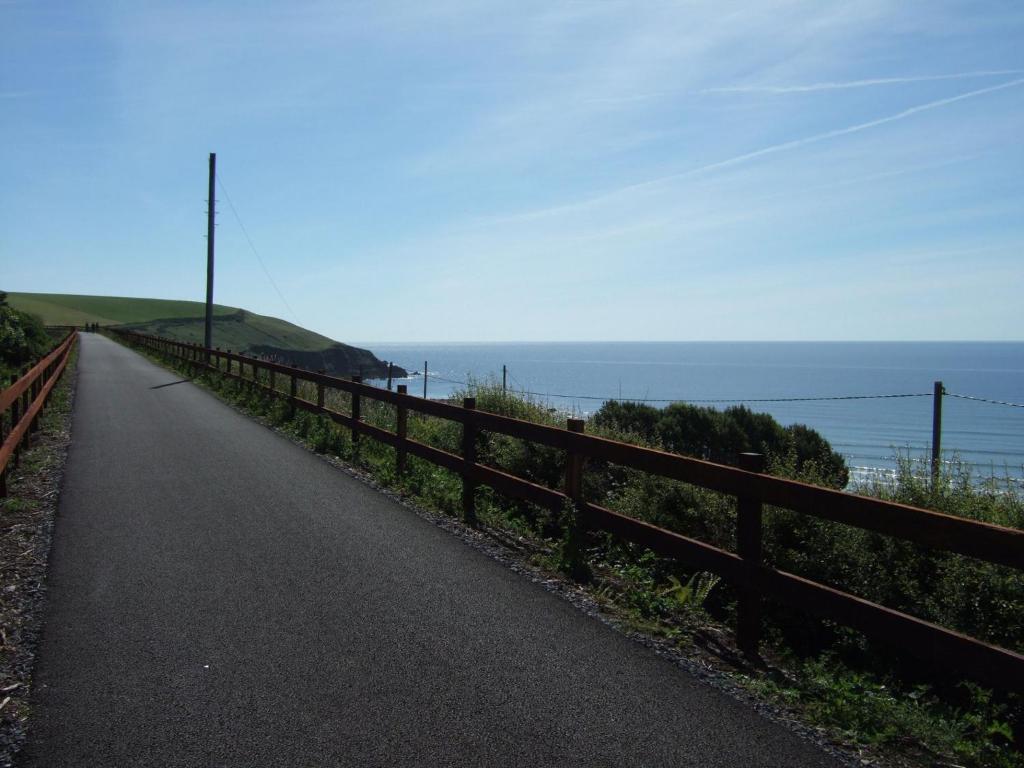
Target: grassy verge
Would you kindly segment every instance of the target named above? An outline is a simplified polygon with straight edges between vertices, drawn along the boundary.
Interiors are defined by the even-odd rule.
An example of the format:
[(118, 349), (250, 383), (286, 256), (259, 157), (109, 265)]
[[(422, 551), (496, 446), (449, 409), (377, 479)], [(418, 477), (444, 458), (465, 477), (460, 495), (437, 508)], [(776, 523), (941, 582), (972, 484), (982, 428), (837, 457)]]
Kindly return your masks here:
[[(569, 509), (558, 515), (480, 488), (476, 498), (480, 528), (534, 566), (585, 583), (590, 598), (613, 623), (645, 635), (729, 679), (734, 684), (781, 709), (784, 717), (811, 725), (866, 760), (892, 765), (1024, 766), (1019, 746), (1024, 720), (1021, 695), (994, 693), (945, 675), (911, 657), (841, 627), (774, 605), (767, 606), (765, 663), (751, 666), (736, 651), (730, 630), (735, 616), (735, 592), (711, 574), (691, 572), (673, 561), (602, 534), (578, 534)], [(766, 513), (765, 560), (776, 566), (1017, 650), (1024, 648), (1024, 579), (1019, 572), (917, 547), (856, 529), (771, 508)], [(377, 483), (431, 510), (455, 517), (461, 516), (461, 480), (456, 474), (410, 456), (406, 475), (396, 475), (394, 449), (364, 437), (358, 442), (325, 417), (300, 412), (292, 419), (285, 401), (269, 398), (249, 385), (208, 374), (198, 380), (248, 413), (260, 417), (313, 450), (336, 457), (371, 474)], [(611, 508), (722, 547), (734, 548), (735, 501), (707, 490), (592, 461), (585, 475), (585, 494)], [(934, 484), (907, 462), (893, 484), (869, 489), (877, 495), (986, 521), (1024, 527), (1024, 500), (1007, 488), (980, 488), (954, 463)], [(481, 462), (549, 487), (561, 486), (565, 460), (560, 451), (486, 432), (477, 447)], [(565, 421), (542, 403), (505, 395), (499, 387), (484, 382), (471, 387), (479, 409), (561, 427)], [(408, 432), (412, 439), (459, 454), (462, 430), (456, 423), (409, 413)], [(816, 481), (814, 462), (798, 466), (790, 455), (775, 455), (768, 458), (772, 473)], [(394, 431), (397, 417), (392, 406), (364, 400), (361, 414), (368, 423)], [(588, 432), (643, 443), (638, 436), (592, 422)], [(349, 413), (348, 395), (328, 390), (324, 403), (333, 410)], [(315, 391), (300, 388), (299, 397), (315, 401)], [(276, 384), (283, 394), (288, 383), (279, 379)]]
[(8, 465), (8, 497), (0, 501), (0, 621), (0, 765), (8, 767), (23, 743), (30, 714), (29, 698), (34, 657), (40, 630), (47, 562), (59, 486), (70, 436), (69, 431), (78, 353), (76, 349), (39, 420), (40, 430), (32, 435), (32, 447), (22, 453), (17, 466)]

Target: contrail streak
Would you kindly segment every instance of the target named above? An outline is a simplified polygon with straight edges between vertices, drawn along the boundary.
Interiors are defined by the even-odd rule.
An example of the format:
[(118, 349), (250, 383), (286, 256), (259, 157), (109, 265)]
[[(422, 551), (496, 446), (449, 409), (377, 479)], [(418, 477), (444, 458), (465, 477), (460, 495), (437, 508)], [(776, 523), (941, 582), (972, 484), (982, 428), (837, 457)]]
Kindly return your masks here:
[(715, 169), (735, 165), (759, 157), (780, 152), (837, 137), (852, 134), (904, 119), (917, 114), (981, 95), (998, 91), (1024, 84), (1024, 77), (1010, 81), (912, 107), (895, 114), (869, 121), (774, 145), (740, 155), (656, 180), (633, 186), (642, 186), (682, 177)]
[(773, 145), (677, 173), (628, 185), (579, 202), (565, 204), (545, 209), (502, 217), (489, 223), (531, 220), (584, 209), (622, 194), (659, 186), (663, 184), (714, 170), (738, 165), (751, 160), (839, 137), (856, 133), (905, 119), (914, 115), (978, 96), (1022, 85), (1024, 78), (1014, 80), (911, 107), (891, 115), (865, 122)]
[(873, 86), (963, 79), (1020, 74), (1024, 71), (1019, 69), (982, 71), (925, 76), (898, 77), (866, 79), (850, 81), (816, 83), (803, 85), (743, 85), (716, 87), (699, 90), (699, 93), (760, 93), (777, 94), (800, 93), (869, 87)]

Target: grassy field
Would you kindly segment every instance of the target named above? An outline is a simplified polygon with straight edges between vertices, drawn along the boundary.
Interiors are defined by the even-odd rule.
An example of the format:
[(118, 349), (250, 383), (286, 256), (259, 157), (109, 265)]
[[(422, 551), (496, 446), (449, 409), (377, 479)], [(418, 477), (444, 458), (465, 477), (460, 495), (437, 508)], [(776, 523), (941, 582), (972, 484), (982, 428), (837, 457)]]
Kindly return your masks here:
[[(280, 319), (260, 315), (243, 310), (236, 310), (230, 313), (215, 315), (213, 333), (214, 345), (223, 349), (242, 350), (263, 346), (305, 351), (320, 351), (337, 344), (334, 340)], [(128, 325), (141, 333), (166, 337), (194, 343), (202, 343), (204, 335), (204, 321), (202, 317), (179, 318), (172, 317), (152, 320), (147, 322), (133, 322)]]
[[(81, 325), (87, 323), (98, 323), (102, 325), (113, 325), (131, 323), (143, 323), (163, 318), (203, 318), (206, 306), (201, 302), (152, 299), (61, 294), (17, 293), (8, 293), (8, 303), (16, 309), (38, 316), (48, 325)], [(215, 315), (227, 315), (237, 312), (238, 308), (214, 305)]]
[[(378, 377), (386, 375), (386, 366), (369, 351), (344, 344), (286, 321), (233, 307), (214, 305), (213, 346), (238, 352), (269, 356), (280, 361), (342, 375), (359, 374)], [(46, 325), (82, 325), (86, 323), (98, 323), (102, 326), (122, 326), (143, 333), (194, 343), (203, 342), (205, 305), (201, 302), (154, 299), (57, 294), (7, 293), (8, 304), (14, 308), (40, 317)], [(395, 375), (404, 375), (404, 371), (397, 370)]]

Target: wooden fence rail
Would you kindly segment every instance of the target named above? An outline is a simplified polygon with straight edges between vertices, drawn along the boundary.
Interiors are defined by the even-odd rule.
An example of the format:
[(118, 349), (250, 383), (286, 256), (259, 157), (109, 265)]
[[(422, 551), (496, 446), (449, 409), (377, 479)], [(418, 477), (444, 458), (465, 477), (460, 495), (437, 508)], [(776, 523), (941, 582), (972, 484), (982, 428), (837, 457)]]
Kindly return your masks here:
[[(579, 525), (647, 547), (690, 568), (711, 571), (738, 587), (737, 644), (748, 654), (757, 654), (761, 623), (761, 600), (766, 597), (850, 627), (998, 689), (1024, 690), (1024, 655), (985, 642), (766, 565), (761, 562), (762, 506), (770, 505), (1024, 571), (1024, 531), (1002, 527), (763, 474), (762, 458), (752, 453), (741, 458), (741, 469), (584, 434), (582, 421), (570, 419), (565, 430), (477, 410), (472, 397), (460, 405), (410, 396), (403, 385), (395, 392), (362, 383), (358, 376), (347, 380), (216, 349), (122, 331), (114, 331), (123, 340), (184, 362), (195, 371), (212, 371), (245, 382), (287, 402), (290, 408), (321, 414), (351, 431), (354, 442), (362, 434), (396, 448), (396, 471), (405, 472), (407, 455), (417, 456), (460, 475), (463, 483), (463, 514), (468, 523), (475, 520), (474, 491), (478, 484), (556, 512), (570, 503), (576, 508)], [(730, 495), (737, 499), (737, 554), (601, 507), (583, 498), (582, 479), (587, 459), (601, 460)], [(555, 490), (476, 462), (475, 435), (486, 430), (565, 451), (567, 467), (564, 490)], [(462, 456), (408, 438), (407, 414), (411, 411), (463, 424)], [(396, 433), (361, 420), (361, 398), (392, 404), (398, 413)], [(349, 414), (324, 408), (323, 389), (339, 390), (351, 396)], [(317, 393), (316, 402), (298, 397), (298, 381), (312, 383)], [(283, 377), (290, 383), (287, 393), (274, 386)]]
[(21, 375), (12, 374), (9, 386), (0, 392), (0, 497), (7, 497), (7, 469), (12, 460), (17, 464), (21, 449), (30, 447), (32, 434), (38, 430), (38, 416), (48, 401), (52, 390), (65, 368), (78, 333), (72, 328), (54, 349)]

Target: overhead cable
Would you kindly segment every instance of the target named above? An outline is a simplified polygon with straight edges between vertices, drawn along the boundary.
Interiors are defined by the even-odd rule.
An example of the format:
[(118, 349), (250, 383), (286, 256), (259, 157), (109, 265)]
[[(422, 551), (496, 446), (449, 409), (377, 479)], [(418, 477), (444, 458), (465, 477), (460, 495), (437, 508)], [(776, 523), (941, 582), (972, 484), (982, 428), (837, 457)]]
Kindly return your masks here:
[(950, 397), (961, 399), (974, 401), (1019, 408), (1024, 408), (1024, 404), (1015, 403), (966, 395), (945, 392), (944, 394)]

